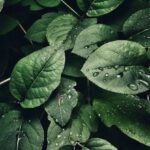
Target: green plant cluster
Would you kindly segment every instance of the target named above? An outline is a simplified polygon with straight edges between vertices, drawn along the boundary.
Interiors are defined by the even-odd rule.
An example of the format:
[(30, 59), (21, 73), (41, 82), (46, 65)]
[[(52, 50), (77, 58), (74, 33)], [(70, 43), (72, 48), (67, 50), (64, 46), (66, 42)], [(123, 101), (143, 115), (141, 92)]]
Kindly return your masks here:
[(150, 145), (150, 61), (150, 0), (63, 0), (0, 0), (0, 104), (0, 149), (5, 150), (118, 150), (150, 150)]

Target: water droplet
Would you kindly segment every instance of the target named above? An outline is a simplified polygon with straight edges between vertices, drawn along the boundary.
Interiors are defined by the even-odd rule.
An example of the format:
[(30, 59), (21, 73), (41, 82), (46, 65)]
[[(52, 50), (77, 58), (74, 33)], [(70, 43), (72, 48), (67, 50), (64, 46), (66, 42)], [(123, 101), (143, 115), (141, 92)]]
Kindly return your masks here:
[(129, 84), (128, 86), (131, 90), (136, 91), (138, 90), (138, 86), (135, 84)]
[(57, 146), (58, 146), (58, 143), (54, 144)]
[(99, 70), (102, 71), (103, 71), (103, 68), (102, 67), (98, 67)]
[(114, 68), (117, 70), (119, 67), (119, 65), (115, 65)]
[(29, 123), (31, 123), (31, 120), (28, 120)]
[(127, 71), (129, 70), (129, 67), (125, 67), (124, 70)]
[(72, 132), (70, 132), (70, 135), (72, 135)]
[(57, 135), (57, 138), (60, 138), (61, 136), (62, 135)]
[(121, 75), (119, 74), (115, 77), (120, 78), (121, 78)]
[(108, 77), (110, 75), (107, 73), (106, 72), (105, 77)]
[(91, 119), (92, 117), (90, 114), (89, 118)]
[(0, 116), (3, 118), (6, 116), (4, 115)]
[(93, 75), (93, 77), (97, 77), (99, 74), (99, 72), (94, 72)]
[(122, 78), (123, 76), (123, 72), (119, 73), (116, 77), (118, 78)]
[(149, 83), (143, 80), (139, 79), (135, 82), (139, 83), (137, 84), (141, 84), (145, 86), (145, 87), (149, 87), (150, 85)]
[(91, 46), (86, 46), (83, 48), (87, 49)]
[(68, 97), (70, 100), (72, 96), (70, 95), (68, 95)]

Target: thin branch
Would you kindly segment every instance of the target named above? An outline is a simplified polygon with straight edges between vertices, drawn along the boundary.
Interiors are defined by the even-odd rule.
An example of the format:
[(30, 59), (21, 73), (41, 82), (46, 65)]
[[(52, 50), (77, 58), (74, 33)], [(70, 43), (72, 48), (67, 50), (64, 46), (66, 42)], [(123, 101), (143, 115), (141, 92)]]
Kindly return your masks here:
[(70, 6), (63, 0), (60, 1), (67, 7), (75, 14), (79, 17), (81, 18), (81, 16)]
[[(17, 23), (24, 34), (28, 33), (27, 32), (20, 22), (18, 20)], [(32, 46), (33, 46), (33, 43), (30, 39), (29, 41)]]
[(0, 86), (4, 84), (9, 82), (11, 78), (8, 78), (0, 82)]

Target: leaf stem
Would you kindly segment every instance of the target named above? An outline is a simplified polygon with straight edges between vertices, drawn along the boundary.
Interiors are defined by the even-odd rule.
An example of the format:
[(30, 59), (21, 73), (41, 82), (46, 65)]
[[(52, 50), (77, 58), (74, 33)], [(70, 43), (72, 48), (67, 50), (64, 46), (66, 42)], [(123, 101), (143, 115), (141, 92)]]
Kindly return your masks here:
[(81, 18), (81, 16), (69, 5), (63, 0), (60, 1), (67, 7), (75, 14), (79, 17)]
[(11, 78), (8, 78), (0, 82), (0, 86), (10, 81)]
[(89, 105), (91, 101), (90, 94), (90, 83), (88, 79), (87, 80), (87, 100)]

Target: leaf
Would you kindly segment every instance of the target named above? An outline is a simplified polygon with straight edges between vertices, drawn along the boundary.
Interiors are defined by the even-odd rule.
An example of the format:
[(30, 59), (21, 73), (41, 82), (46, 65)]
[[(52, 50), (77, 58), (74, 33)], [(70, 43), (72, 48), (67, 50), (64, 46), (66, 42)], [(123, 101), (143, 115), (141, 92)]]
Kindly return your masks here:
[(122, 40), (119, 40), (111, 42), (105, 44), (98, 49), (92, 54), (90, 56), (83, 66), (82, 71), (88, 79), (98, 86), (106, 90), (119, 93), (128, 94), (135, 94), (144, 92), (148, 90), (149, 88), (149, 83), (146, 82), (141, 75), (144, 74), (148, 74), (150, 73), (148, 69), (146, 67), (142, 66), (146, 60), (147, 59), (146, 52), (145, 48), (139, 44), (134, 42)]
[(50, 23), (47, 29), (47, 39), (50, 45), (57, 47), (63, 47), (65, 51), (66, 50), (73, 48), (75, 40), (78, 34), (85, 28), (96, 23), (96, 19), (86, 19), (82, 21), (79, 20), (75, 17), (69, 14), (67, 15), (63, 15), (58, 17)]
[(44, 8), (38, 4), (35, 0), (22, 0), (21, 2), (23, 6), (29, 6), (29, 7), (31, 11), (36, 11), (41, 10)]
[(50, 47), (46, 47), (27, 56), (19, 61), (14, 68), (13, 73), (12, 71), (10, 86), (10, 90), (12, 94), (20, 103), (22, 107), (27, 108), (33, 108), (39, 106), (48, 100), (48, 99), (51, 94), (56, 88), (59, 85), (62, 71), (63, 71), (65, 59), (64, 52), (62, 51), (55, 50), (54, 48)]
[(150, 35), (149, 37), (150, 33), (150, 25), (149, 27), (150, 21), (149, 16), (150, 12), (150, 8), (145, 8), (147, 9), (143, 9), (136, 12), (129, 17), (126, 21), (123, 26), (123, 31), (126, 36), (129, 36), (129, 39), (140, 43), (141, 44), (146, 47), (150, 47)]
[(99, 0), (87, 0), (89, 1), (83, 0), (77, 0), (77, 3), (80, 9), (86, 12), (87, 16), (92, 17), (102, 16), (103, 15), (111, 12), (117, 8), (118, 6), (122, 4), (124, 0), (107, 0), (103, 1)]
[(98, 99), (94, 101), (93, 106), (97, 113), (105, 124), (109, 127), (113, 126), (114, 125), (118, 127), (121, 131), (130, 137), (148, 146), (150, 146), (150, 140), (149, 142), (150, 134), (149, 130), (150, 126), (150, 104), (148, 101), (140, 99), (134, 96), (125, 95), (110, 93), (108, 94), (104, 94), (98, 101)]
[(84, 63), (84, 59), (81, 58), (75, 55), (71, 55), (73, 54), (69, 55), (66, 63), (65, 66), (63, 73), (65, 75), (73, 77), (83, 77), (84, 76), (81, 71), (80, 71)]
[(103, 139), (97, 138), (92, 138), (86, 143), (86, 147), (85, 147), (81, 150), (107, 150), (105, 149), (110, 150), (117, 150), (117, 148), (116, 148), (111, 144), (107, 141)]
[[(72, 52), (82, 57), (87, 58), (93, 51), (97, 49), (99, 45), (101, 45), (106, 42), (113, 40), (117, 38), (117, 33), (114, 29), (107, 25), (99, 24), (95, 24), (97, 25), (93, 25), (85, 29), (81, 32), (80, 33), (77, 37), (76, 42), (75, 40), (75, 45)], [(89, 38), (86, 38), (87, 37)]]
[(0, 136), (0, 147), (1, 147), (5, 150), (10, 150), (10, 145), (11, 147), (11, 149), (32, 150), (38, 150), (42, 149), (42, 146), (44, 137), (44, 133), (41, 125), (39, 120), (35, 118), (32, 121), (24, 119), (19, 111), (17, 111), (13, 110), (2, 116), (2, 117), (0, 120), (0, 129), (1, 127)]
[(48, 7), (54, 7), (58, 6), (61, 2), (61, 0), (37, 0), (38, 3), (43, 6)]
[(48, 102), (45, 106), (45, 109), (48, 115), (54, 118), (61, 126), (65, 126), (69, 120), (70, 119), (73, 108), (77, 105), (78, 98), (78, 94), (74, 87), (76, 86), (76, 82), (73, 81), (68, 79), (63, 78), (59, 87), (57, 94), (54, 98), (50, 98)]
[(5, 15), (0, 15), (0, 35), (3, 35), (8, 33), (14, 29), (17, 25), (17, 20), (9, 16)]
[(6, 3), (8, 5), (14, 5), (20, 2), (22, 0), (7, 0)]
[(1, 12), (4, 4), (4, 0), (0, 0), (0, 12)]
[[(35, 42), (42, 43), (46, 41), (46, 30), (51, 21), (58, 16), (60, 15), (57, 13), (48, 13), (44, 15), (39, 19), (33, 23), (33, 24), (28, 30), (26, 34), (26, 38)], [(42, 17), (46, 15), (48, 17)]]
[(89, 105), (85, 105), (81, 107), (77, 116), (72, 122), (72, 125), (70, 131), (70, 139), (73, 141), (83, 143), (87, 141), (89, 139), (91, 132), (96, 132), (98, 127), (96, 114), (95, 113), (93, 110), (93, 108)]
[(70, 140), (69, 137), (70, 129), (62, 130), (64, 129), (61, 129), (51, 118), (51, 123), (49, 128), (48, 129), (48, 144), (47, 149), (50, 150), (59, 150), (60, 148), (65, 146), (72, 145)]

